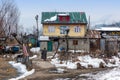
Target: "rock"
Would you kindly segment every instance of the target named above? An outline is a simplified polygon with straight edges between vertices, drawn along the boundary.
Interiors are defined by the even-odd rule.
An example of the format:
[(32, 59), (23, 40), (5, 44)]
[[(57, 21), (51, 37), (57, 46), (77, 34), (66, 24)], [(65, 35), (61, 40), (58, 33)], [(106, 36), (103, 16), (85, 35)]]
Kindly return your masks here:
[(82, 67), (80, 63), (77, 63), (77, 69), (85, 69), (85, 67), (83, 65)]
[(60, 60), (60, 64), (63, 64), (62, 60), (61, 62)]
[(103, 62), (102, 61), (99, 65), (99, 68), (105, 68), (105, 66)]
[(103, 59), (106, 64), (110, 63), (109, 62), (109, 60), (105, 58)]
[(72, 62), (78, 62), (76, 61), (80, 62), (80, 60), (78, 59), (73, 59)]
[(92, 68), (94, 67), (90, 64), (88, 64), (88, 68)]
[(117, 62), (114, 60), (109, 63), (114, 64)]
[(81, 69), (81, 64), (79, 63), (77, 63), (77, 69)]

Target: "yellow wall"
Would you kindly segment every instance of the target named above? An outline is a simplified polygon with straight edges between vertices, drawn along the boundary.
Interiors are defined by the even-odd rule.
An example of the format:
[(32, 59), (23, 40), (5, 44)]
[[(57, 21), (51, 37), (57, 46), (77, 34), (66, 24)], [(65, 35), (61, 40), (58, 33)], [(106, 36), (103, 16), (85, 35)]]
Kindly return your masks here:
[[(78, 24), (74, 25), (75, 24), (69, 25), (49, 25), (45, 24), (44, 26), (43, 24), (43, 35), (48, 36), (64, 36), (66, 34), (60, 34), (60, 26), (69, 26), (70, 30), (68, 35), (72, 37), (84, 37), (85, 35), (86, 29), (86, 25), (82, 25)], [(55, 32), (48, 32), (48, 26), (54, 26), (55, 28)], [(81, 27), (81, 31), (79, 32), (74, 32), (75, 25), (76, 26), (80, 26)]]

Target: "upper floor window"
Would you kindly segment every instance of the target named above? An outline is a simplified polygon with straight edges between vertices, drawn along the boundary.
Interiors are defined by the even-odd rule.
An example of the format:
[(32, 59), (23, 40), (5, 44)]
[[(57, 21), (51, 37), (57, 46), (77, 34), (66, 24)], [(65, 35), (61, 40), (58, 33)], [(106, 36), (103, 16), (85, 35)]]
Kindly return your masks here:
[(70, 17), (69, 13), (60, 13), (62, 14), (58, 14), (58, 18), (60, 22), (69, 22), (70, 21)]
[(75, 26), (74, 31), (76, 32), (80, 32), (81, 31), (80, 26)]
[(55, 32), (55, 27), (53, 26), (49, 26), (48, 28), (48, 32)]
[(67, 26), (60, 26), (60, 34), (67, 34), (66, 29), (70, 28)]

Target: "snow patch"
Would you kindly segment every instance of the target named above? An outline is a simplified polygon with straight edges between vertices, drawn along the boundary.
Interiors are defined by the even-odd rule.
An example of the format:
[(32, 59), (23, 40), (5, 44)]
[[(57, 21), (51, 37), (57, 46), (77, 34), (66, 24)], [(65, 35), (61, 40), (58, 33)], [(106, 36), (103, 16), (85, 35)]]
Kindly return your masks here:
[(34, 55), (31, 57), (28, 58), (31, 59), (37, 58), (37, 55)]
[(22, 73), (21, 74), (19, 77), (8, 79), (11, 80), (18, 80), (30, 75), (34, 73), (35, 71), (35, 69), (33, 69), (30, 71), (27, 70), (25, 65), (21, 64), (22, 63), (17, 63), (14, 61), (9, 61), (9, 65), (10, 64), (15, 68), (19, 71), (18, 72)]
[(31, 48), (30, 51), (34, 53), (39, 53), (40, 49), (40, 47), (34, 47), (36, 48)]
[[(96, 58), (94, 58), (88, 55), (84, 55), (86, 56), (78, 56), (79, 61), (73, 62), (70, 60), (65, 61), (61, 61), (57, 58), (55, 58), (51, 60), (51, 63), (57, 67), (65, 67), (71, 69), (77, 69), (77, 63), (78, 63), (82, 64), (80, 65), (86, 68), (88, 68), (88, 65), (92, 65), (94, 69), (95, 68), (99, 68), (100, 67), (100, 63), (102, 63), (106, 66), (108, 67), (112, 67), (119, 66), (120, 64), (119, 60), (120, 60), (118, 57), (113, 56), (112, 59), (108, 59), (108, 63), (104, 63), (106, 62), (102, 59)], [(112, 60), (116, 61), (115, 62), (115, 64), (112, 64), (111, 61)]]
[(105, 64), (105, 63), (102, 59), (94, 58), (93, 58), (88, 55), (84, 56), (80, 56), (77, 58), (81, 61), (79, 63), (83, 66), (87, 68), (88, 68), (88, 65), (92, 65), (94, 69), (95, 68), (99, 68), (99, 65), (101, 62)]

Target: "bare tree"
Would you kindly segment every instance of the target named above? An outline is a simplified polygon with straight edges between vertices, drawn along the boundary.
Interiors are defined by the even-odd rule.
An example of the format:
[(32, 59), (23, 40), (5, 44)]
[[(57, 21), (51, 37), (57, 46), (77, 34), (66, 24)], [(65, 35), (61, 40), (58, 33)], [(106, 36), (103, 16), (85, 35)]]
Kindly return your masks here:
[(12, 33), (17, 33), (18, 29), (19, 16), (19, 12), (17, 7), (16, 6), (14, 2), (14, 0), (0, 0), (0, 36), (8, 36)]
[(37, 30), (36, 26), (33, 26), (32, 33), (37, 36)]

